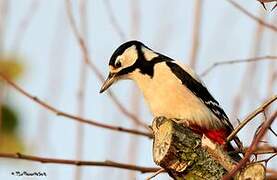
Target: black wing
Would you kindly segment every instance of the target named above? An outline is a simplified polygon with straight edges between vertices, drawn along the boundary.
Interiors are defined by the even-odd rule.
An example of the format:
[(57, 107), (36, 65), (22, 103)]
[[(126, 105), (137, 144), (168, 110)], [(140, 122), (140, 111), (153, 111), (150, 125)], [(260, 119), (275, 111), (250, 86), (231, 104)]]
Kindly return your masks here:
[(211, 110), (216, 117), (224, 123), (229, 131), (233, 130), (233, 127), (228, 118), (226, 114), (219, 104), (213, 97), (202, 83), (198, 81), (194, 78), (187, 72), (181, 67), (177, 64), (173, 62), (166, 62), (167, 65), (171, 70), (182, 82), (189, 90), (199, 98), (200, 98), (205, 105)]

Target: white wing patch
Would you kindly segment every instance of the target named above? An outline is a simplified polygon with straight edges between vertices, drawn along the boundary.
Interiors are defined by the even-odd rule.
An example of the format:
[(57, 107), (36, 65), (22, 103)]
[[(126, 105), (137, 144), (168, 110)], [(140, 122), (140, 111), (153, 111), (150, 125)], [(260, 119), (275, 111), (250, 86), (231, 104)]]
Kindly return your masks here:
[(143, 53), (146, 60), (149, 61), (150, 61), (156, 57), (158, 57), (158, 54), (157, 54), (151, 50), (147, 48), (143, 47), (141, 49)]

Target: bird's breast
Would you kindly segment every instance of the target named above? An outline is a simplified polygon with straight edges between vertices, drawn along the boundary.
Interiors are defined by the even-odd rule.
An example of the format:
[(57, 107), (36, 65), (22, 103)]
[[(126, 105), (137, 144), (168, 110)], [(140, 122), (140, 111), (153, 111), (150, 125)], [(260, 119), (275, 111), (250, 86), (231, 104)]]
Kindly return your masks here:
[(184, 85), (182, 83), (171, 71), (164, 63), (160, 63), (156, 65), (155, 64), (154, 75), (151, 79), (149, 76), (145, 75), (135, 80), (142, 91), (146, 101), (149, 106), (152, 113), (155, 117), (160, 116), (164, 116), (168, 118), (173, 118), (184, 119), (189, 121), (194, 124), (208, 127), (213, 126), (213, 121), (212, 121), (215, 117), (201, 101)]

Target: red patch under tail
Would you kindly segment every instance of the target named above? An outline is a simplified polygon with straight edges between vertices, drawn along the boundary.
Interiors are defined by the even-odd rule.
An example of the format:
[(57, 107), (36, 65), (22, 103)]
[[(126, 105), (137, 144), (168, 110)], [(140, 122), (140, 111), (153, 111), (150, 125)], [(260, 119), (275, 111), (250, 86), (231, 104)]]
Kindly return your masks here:
[[(214, 142), (221, 145), (225, 145), (224, 146), (225, 151), (229, 152), (233, 152), (234, 150), (230, 142), (226, 143), (226, 140), (230, 132), (227, 132), (229, 131), (223, 128), (221, 129), (214, 129), (210, 130), (202, 128), (199, 126), (194, 125), (189, 127), (196, 133), (202, 136), (203, 134)], [(239, 154), (236, 153), (230, 156), (234, 159), (234, 160), (238, 162), (241, 158), (239, 155)]]
[(207, 130), (203, 132), (203, 134), (213, 141), (221, 145), (223, 145), (224, 144), (227, 137), (226, 130), (227, 129), (219, 129), (217, 130)]
[(228, 136), (228, 132), (225, 131), (227, 130), (223, 128), (221, 129), (210, 129), (212, 130), (202, 128), (198, 126), (193, 125), (192, 127), (191, 125), (192, 130), (197, 133), (201, 135), (203, 135), (203, 134), (210, 139), (215, 142), (221, 145), (225, 144), (225, 141)]

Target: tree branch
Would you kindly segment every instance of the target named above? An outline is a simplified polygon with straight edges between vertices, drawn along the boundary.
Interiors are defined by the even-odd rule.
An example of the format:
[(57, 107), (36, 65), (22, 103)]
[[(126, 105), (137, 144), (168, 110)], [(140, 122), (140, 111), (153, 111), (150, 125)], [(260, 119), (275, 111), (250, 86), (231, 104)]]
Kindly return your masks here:
[(220, 62), (216, 62), (209, 67), (200, 74), (201, 77), (205, 76), (209, 73), (214, 69), (219, 66), (226, 65), (242, 63), (246, 63), (253, 62), (269, 60), (277, 60), (277, 56), (261, 56), (259, 57), (255, 57), (243, 59), (239, 59), (231, 60)]
[(125, 41), (127, 38), (123, 30), (120, 26), (118, 22), (115, 17), (115, 14), (111, 6), (110, 1), (111, 0), (104, 0), (103, 2), (105, 6), (106, 10), (107, 13), (112, 26), (113, 26), (114, 29), (120, 38), (121, 41)]
[(18, 51), (21, 47), (23, 38), (26, 33), (26, 31), (28, 28), (30, 24), (32, 19), (33, 19), (34, 15), (37, 11), (40, 1), (33, 0), (28, 8), (26, 13), (22, 18), (16, 30), (16, 33), (14, 33), (14, 39), (12, 44), (12, 48), (14, 51)]
[(250, 121), (259, 114), (263, 112), (266, 108), (276, 100), (277, 100), (277, 95), (274, 96), (269, 99), (254, 111), (247, 116), (234, 130), (228, 137), (226, 141), (227, 141), (227, 142), (232, 140), (241, 129)]
[[(103, 83), (105, 79), (104, 78), (100, 71), (98, 69), (92, 62), (89, 57), (89, 54), (88, 49), (84, 40), (84, 39), (79, 31), (78, 32), (77, 26), (72, 13), (72, 9), (71, 5), (70, 0), (66, 0), (66, 8), (69, 20), (70, 25), (73, 31), (74, 36), (75, 36), (78, 41), (83, 57), (83, 59), (85, 62), (89, 67), (96, 75), (97, 78)], [(132, 121), (148, 130), (148, 125), (140, 120), (132, 113), (127, 110), (119, 101), (110, 90), (107, 90), (108, 94), (111, 98), (111, 99), (116, 105), (119, 109), (125, 116), (129, 117)]]
[(124, 169), (138, 171), (142, 173), (155, 172), (159, 170), (160, 170), (160, 168), (150, 167), (146, 167), (133, 165), (129, 164), (121, 163), (116, 162), (107, 160), (105, 161), (82, 161), (78, 160), (60, 159), (48, 158), (36, 156), (22, 154), (20, 153), (0, 153), (0, 158), (18, 159), (30, 161), (34, 161), (42, 163), (62, 164), (68, 165), (83, 166), (95, 166), (110, 167)]
[(192, 40), (189, 58), (190, 62), (189, 61), (190, 66), (194, 69), (196, 68), (197, 58), (199, 50), (200, 36), (201, 25), (202, 15), (203, 12), (202, 11), (204, 3), (204, 1), (200, 0), (196, 0), (194, 6), (194, 18), (193, 23), (192, 36)]
[(35, 102), (45, 109), (54, 113), (59, 116), (67, 117), (67, 118), (83, 123), (102, 128), (109, 129), (115, 131), (124, 132), (132, 134), (139, 135), (152, 138), (152, 134), (147, 132), (144, 132), (132, 129), (125, 128), (117, 126), (108, 125), (108, 124), (101, 123), (87, 119), (80, 117), (64, 112), (63, 112), (34, 96), (33, 96), (14, 83), (8, 78), (4, 75), (0, 73), (0, 77), (4, 80), (12, 87), (18, 92), (28, 98)]
[[(261, 147), (257, 147), (255, 151), (252, 153), (256, 155), (263, 154), (268, 154), (277, 153), (277, 147), (273, 146), (259, 146)], [(233, 152), (237, 153), (235, 152), (243, 153), (245, 154), (249, 148), (250, 147), (244, 147), (242, 150), (242, 151), (238, 149), (237, 149)]]
[(227, 0), (227, 2), (228, 2), (232, 5), (237, 9), (243, 13), (250, 18), (262, 25), (275, 32), (277, 32), (277, 27), (271, 24), (266, 22), (259, 18), (249, 12), (244, 8), (240, 5), (234, 1), (232, 0)]
[(260, 130), (259, 131), (253, 139), (251, 144), (244, 157), (233, 170), (226, 175), (223, 179), (228, 180), (226, 179), (230, 179), (243, 167), (244, 167), (249, 160), (250, 157), (253, 153), (257, 147), (258, 144), (266, 132), (267, 130), (271, 125), (277, 116), (277, 111), (275, 111), (271, 117), (263, 123)]
[(162, 168), (159, 169), (159, 170), (152, 175), (146, 178), (146, 180), (150, 180), (157, 176), (158, 175), (162, 173), (167, 172)]

